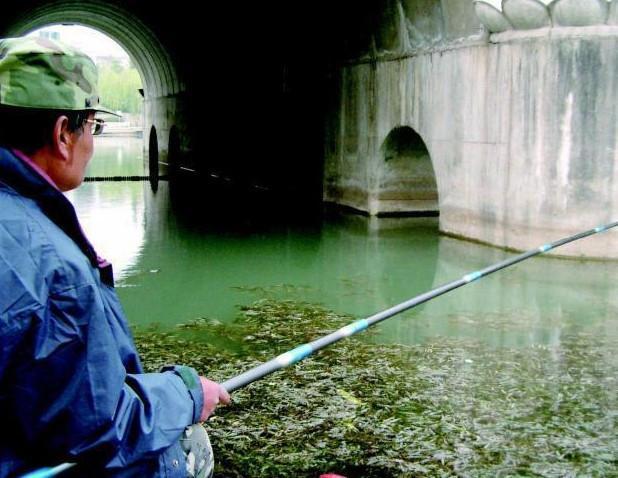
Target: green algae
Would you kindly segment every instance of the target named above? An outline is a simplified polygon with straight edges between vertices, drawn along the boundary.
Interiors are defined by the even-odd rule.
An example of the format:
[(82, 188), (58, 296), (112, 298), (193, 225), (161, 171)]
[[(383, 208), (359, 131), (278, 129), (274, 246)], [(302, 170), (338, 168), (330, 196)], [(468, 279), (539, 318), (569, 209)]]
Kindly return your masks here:
[[(267, 377), (233, 394), (233, 404), (220, 408), (207, 424), (217, 460), (216, 477), (314, 477), (329, 470), (350, 477), (467, 476), (471, 477), (518, 476), (618, 476), (618, 415), (616, 337), (576, 333), (561, 337), (559, 345), (521, 348), (494, 348), (474, 340), (440, 338), (418, 346), (371, 344), (369, 332), (340, 342), (291, 367)], [(153, 371), (168, 363), (183, 363), (220, 382), (298, 345), (314, 339), (354, 320), (312, 304), (286, 301), (262, 300), (242, 309), (238, 320), (230, 325), (203, 318), (181, 326), (173, 332), (150, 329), (135, 330), (136, 341), (146, 368)]]

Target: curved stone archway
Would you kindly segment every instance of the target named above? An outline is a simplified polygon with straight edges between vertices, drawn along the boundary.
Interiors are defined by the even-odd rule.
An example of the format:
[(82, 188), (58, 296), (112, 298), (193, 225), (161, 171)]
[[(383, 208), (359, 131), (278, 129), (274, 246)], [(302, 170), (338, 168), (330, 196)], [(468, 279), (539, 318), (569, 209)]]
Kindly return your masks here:
[(420, 135), (412, 128), (408, 126), (398, 126), (391, 130), (384, 140), (380, 149), (384, 160), (380, 162), (378, 190), (376, 194), (378, 203), (377, 208), (382, 215), (402, 212), (414, 214), (436, 214), (438, 210), (438, 194), (436, 178), (428, 148)]
[(120, 44), (128, 53), (141, 75), (144, 87), (145, 100), (176, 94), (182, 90), (182, 86), (171, 58), (156, 37), (142, 21), (130, 12), (117, 5), (94, 0), (79, 1), (69, 0), (61, 0), (24, 11), (12, 26), (6, 31), (7, 36), (19, 36), (52, 24), (74, 24), (92, 28), (105, 34)]
[[(61, 0), (56, 2), (40, 4), (20, 12), (4, 30), (2, 36), (21, 36), (46, 26), (57, 24), (71, 24), (92, 28), (112, 38), (126, 50), (139, 72), (143, 87), (144, 107), (143, 120), (145, 125), (152, 124), (166, 139), (170, 124), (181, 124), (187, 120), (176, 113), (184, 108), (180, 105), (186, 84), (180, 78), (177, 67), (169, 53), (150, 28), (134, 13), (115, 3), (109, 3), (98, 0)], [(157, 147), (162, 149), (156, 151), (157, 156), (167, 157), (166, 145), (157, 143)], [(144, 135), (144, 147), (150, 152), (150, 144)]]

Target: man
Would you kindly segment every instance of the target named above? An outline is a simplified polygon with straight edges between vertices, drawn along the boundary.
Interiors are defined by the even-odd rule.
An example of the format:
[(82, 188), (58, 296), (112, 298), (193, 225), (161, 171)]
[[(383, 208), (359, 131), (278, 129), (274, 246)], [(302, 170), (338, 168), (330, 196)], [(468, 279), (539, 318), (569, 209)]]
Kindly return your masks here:
[(229, 403), (229, 394), (219, 385), (200, 376), (191, 368), (176, 365), (158, 373), (144, 374), (114, 287), (111, 265), (99, 258), (83, 233), (70, 202), (62, 193), (80, 186), (93, 151), (93, 136), (102, 130), (103, 122), (95, 117), (97, 111), (107, 111), (98, 104), (96, 67), (88, 57), (62, 43), (38, 38), (0, 39), (0, 477), (16, 476), (39, 467), (74, 461), (73, 476), (156, 477), (208, 476), (212, 471), (212, 453), (205, 430), (197, 423), (207, 419), (219, 402)]

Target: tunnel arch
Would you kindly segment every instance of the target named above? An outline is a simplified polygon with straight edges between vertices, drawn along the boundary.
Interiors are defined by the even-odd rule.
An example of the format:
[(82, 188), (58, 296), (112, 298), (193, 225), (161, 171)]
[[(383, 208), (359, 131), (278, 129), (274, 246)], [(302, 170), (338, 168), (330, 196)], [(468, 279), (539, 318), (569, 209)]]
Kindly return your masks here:
[(138, 17), (116, 4), (110, 4), (97, 0), (76, 1), (72, 0), (61, 0), (57, 2), (42, 5), (23, 12), (6, 32), (6, 36), (20, 36), (52, 24), (72, 24), (92, 28), (112, 38), (126, 50), (141, 76), (146, 100), (176, 94), (184, 89), (170, 56), (153, 33)]
[(379, 210), (378, 214), (401, 213), (419, 215), (437, 215), (439, 210), (439, 202), (437, 178), (428, 147), (419, 133), (409, 125), (399, 125), (390, 130), (381, 143), (380, 150), (380, 173), (378, 188)]

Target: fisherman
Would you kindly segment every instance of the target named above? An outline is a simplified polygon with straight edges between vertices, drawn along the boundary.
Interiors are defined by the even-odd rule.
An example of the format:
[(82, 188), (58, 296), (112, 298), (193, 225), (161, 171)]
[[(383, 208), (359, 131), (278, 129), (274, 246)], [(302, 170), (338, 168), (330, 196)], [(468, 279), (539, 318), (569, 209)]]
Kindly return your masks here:
[(98, 112), (112, 113), (99, 105), (96, 68), (90, 57), (60, 42), (39, 38), (0, 39), (0, 478), (19, 475), (40, 467), (75, 461), (73, 476), (154, 477), (209, 477), (213, 471), (212, 451), (205, 429), (198, 423), (207, 419), (219, 402), (229, 403), (227, 390), (184, 366), (170, 366), (158, 373), (144, 373), (115, 289), (111, 265), (98, 256), (81, 228), (72, 205), (63, 193), (80, 186), (93, 151), (93, 136), (101, 132), (105, 122), (95, 116)]

